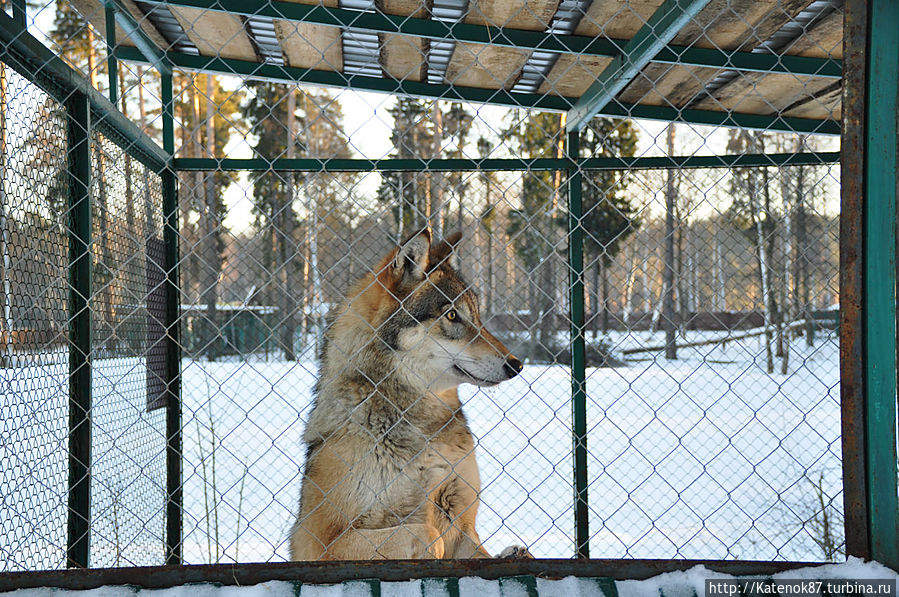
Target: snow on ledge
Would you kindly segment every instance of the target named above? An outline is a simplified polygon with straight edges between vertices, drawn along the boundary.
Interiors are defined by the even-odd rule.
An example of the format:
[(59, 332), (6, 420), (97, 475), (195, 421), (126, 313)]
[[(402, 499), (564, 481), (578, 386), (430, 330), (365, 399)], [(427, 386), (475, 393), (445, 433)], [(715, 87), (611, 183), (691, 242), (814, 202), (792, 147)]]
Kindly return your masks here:
[[(22, 589), (6, 593), (7, 597), (139, 597), (180, 597), (377, 597), (450, 597), (444, 579), (425, 579), (401, 582), (353, 581), (332, 585), (299, 584), (285, 581), (272, 581), (245, 587), (205, 584), (184, 585), (166, 589), (141, 589), (130, 586), (108, 586), (90, 590), (74, 591), (50, 588)], [(609, 587), (612, 582), (599, 579), (569, 577), (558, 580), (532, 579), (530, 586), (520, 578), (492, 580), (465, 576), (458, 581), (458, 597), (526, 597), (535, 593), (540, 597), (614, 597), (603, 590), (603, 586)], [(705, 597), (705, 580), (710, 579), (733, 579), (738, 577), (712, 571), (701, 565), (687, 570), (666, 573), (644, 580), (627, 580), (614, 582), (618, 597)], [(867, 562), (850, 557), (847, 562), (792, 570), (773, 575), (771, 579), (817, 579), (838, 580), (845, 579), (892, 580), (899, 583), (899, 574), (876, 562)]]
[[(615, 582), (619, 597), (691, 597), (695, 595), (705, 597), (705, 579), (733, 579), (738, 577), (709, 570), (703, 566), (697, 566), (687, 570), (665, 573), (643, 581), (632, 580)], [(873, 580), (890, 579), (899, 582), (899, 574), (877, 562), (865, 562), (859, 558), (851, 557), (845, 562), (790, 570), (772, 575), (772, 580), (787, 579), (829, 579), (833, 580), (848, 579), (858, 579)]]

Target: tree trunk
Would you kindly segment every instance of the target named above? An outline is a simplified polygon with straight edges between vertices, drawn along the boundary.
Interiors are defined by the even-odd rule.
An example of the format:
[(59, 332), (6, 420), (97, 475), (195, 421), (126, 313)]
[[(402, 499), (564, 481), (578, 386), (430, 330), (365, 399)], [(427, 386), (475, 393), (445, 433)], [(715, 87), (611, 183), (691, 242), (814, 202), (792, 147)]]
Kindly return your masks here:
[(630, 243), (628, 250), (628, 255), (627, 270), (625, 286), (623, 310), (623, 317), (625, 329), (629, 328), (631, 321), (631, 315), (633, 307), (633, 296), (635, 280), (636, 276), (634, 259), (635, 249), (634, 244)]
[[(311, 217), (311, 227), (307, 234), (309, 241), (309, 259), (312, 290), (310, 304), (310, 314), (314, 336), (314, 353), (318, 355), (321, 347), (323, 328), (323, 323), (319, 312), (323, 298), (321, 291), (322, 282), (319, 267), (319, 198), (322, 194), (323, 190), (322, 178), (324, 173), (319, 172), (312, 175), (312, 194), (307, 193), (307, 212)], [(307, 145), (313, 156), (322, 157), (319, 143), (321, 133), (316, 128), (321, 125), (315, 123), (322, 118), (311, 118), (310, 101), (304, 93), (303, 98), (306, 117), (310, 123), (307, 127), (307, 133), (311, 138), (307, 140)]]
[[(279, 266), (282, 285), (279, 294), (280, 302), (279, 306), (281, 331), (281, 342), (285, 361), (297, 361), (295, 346), (296, 323), (295, 316), (296, 302), (293, 297), (295, 292), (294, 283), (293, 247), (290, 240), (294, 238), (295, 229), (293, 214), (293, 207), (295, 192), (294, 178), (295, 174), (291, 172), (285, 173), (287, 185), (287, 194), (285, 204), (281, 209), (282, 217), (282, 224), (287, 224), (279, 231), (280, 243), (280, 262)], [(287, 124), (286, 154), (289, 160), (295, 158), (295, 141), (296, 89), (291, 87), (288, 92), (287, 105)]]
[(774, 262), (776, 234), (777, 230), (773, 215), (770, 192), (770, 177), (768, 168), (762, 168), (763, 182), (763, 194), (765, 201), (765, 216), (764, 220), (765, 228), (765, 238), (767, 245), (766, 255), (769, 261), (766, 268), (767, 286), (766, 311), (770, 310), (772, 319), (776, 329), (776, 357), (783, 357), (783, 317), (776, 296), (776, 287), (775, 282), (776, 266)]
[(602, 311), (602, 331), (604, 335), (608, 334), (610, 325), (609, 299), (608, 270), (608, 265), (605, 263), (603, 258), (598, 259), (598, 266), (601, 271), (601, 279), (602, 301), (601, 305)]
[[(494, 263), (493, 240), (492, 225), (485, 226), (484, 218), (482, 218), (482, 227), (484, 227), (486, 234), (487, 270), (487, 284), (485, 296), (485, 309), (487, 313), (493, 314), (494, 304)], [(489, 217), (491, 213), (491, 191), (489, 175), (485, 179), (486, 186), (485, 197), (485, 217)]]
[(594, 264), (593, 273), (593, 280), (592, 287), (593, 295), (591, 309), (592, 313), (591, 324), (593, 338), (594, 342), (598, 340), (601, 323), (602, 312), (601, 301), (601, 266), (599, 258)]
[(687, 280), (687, 275), (684, 265), (684, 232), (685, 226), (679, 210), (675, 209), (676, 213), (676, 217), (675, 232), (676, 236), (675, 253), (675, 265), (676, 269), (675, 276), (676, 285), (677, 325), (678, 332), (683, 336), (685, 332), (684, 326), (686, 326), (688, 318), (688, 292), (686, 288)]
[(805, 168), (800, 166), (799, 178), (797, 182), (796, 211), (796, 250), (795, 267), (797, 271), (794, 282), (797, 294), (796, 301), (800, 306), (801, 316), (807, 322), (805, 335), (806, 345), (812, 348), (815, 338), (815, 327), (812, 315), (810, 270), (809, 266), (810, 254), (807, 232), (805, 186)]
[(538, 298), (540, 318), (538, 331), (539, 355), (540, 360), (553, 361), (552, 349), (555, 344), (553, 337), (555, 327), (554, 316), (555, 312), (553, 296), (550, 291), (553, 287), (555, 275), (554, 251), (550, 249), (538, 267), (541, 271), (539, 276), (535, 276), (541, 281), (538, 291)]
[(757, 201), (755, 184), (752, 184), (748, 196), (750, 211), (750, 216), (756, 230), (756, 241), (757, 257), (762, 294), (765, 331), (764, 338), (766, 354), (767, 373), (773, 373), (774, 369), (772, 349), (771, 343), (772, 339), (770, 330), (772, 325), (772, 314), (768, 299), (770, 295), (768, 286), (769, 280), (764, 225), (759, 213), (759, 207)]
[(0, 368), (11, 367), (13, 354), (13, 340), (12, 336), (13, 326), (12, 316), (11, 263), (9, 245), (10, 241), (9, 222), (7, 212), (7, 194), (6, 190), (7, 178), (7, 111), (8, 107), (7, 86), (7, 70), (5, 64), (0, 63), (0, 283), (2, 287), (0, 296), (2, 311), (0, 315)]
[[(665, 231), (665, 250), (663, 264), (663, 287), (662, 324), (665, 331), (666, 339), (665, 357), (669, 360), (677, 359), (675, 307), (674, 284), (675, 265), (674, 261), (675, 241), (675, 211), (677, 190), (676, 181), (676, 173), (675, 169), (668, 169), (667, 174)], [(672, 122), (667, 129), (667, 152), (669, 156), (674, 155), (675, 136), (676, 132), (675, 126)]]
[(726, 270), (724, 260), (724, 254), (720, 236), (719, 226), (715, 225), (715, 249), (716, 271), (715, 279), (716, 289), (716, 298), (715, 307), (717, 311), (727, 311), (726, 294)]
[[(442, 173), (431, 170), (428, 174), (428, 182), (430, 201), (428, 206), (429, 210), (427, 216), (435, 238), (443, 238), (443, 196)], [(434, 129), (432, 158), (441, 158), (443, 131), (443, 116), (439, 100), (433, 102)]]
[[(218, 287), (221, 268), (219, 245), (220, 231), (216, 221), (217, 210), (214, 185), (209, 181), (210, 173), (197, 172), (196, 177), (195, 195), (202, 199), (196, 202), (202, 206), (200, 220), (203, 233), (200, 250), (203, 257), (203, 272), (200, 299), (205, 308), (203, 344), (203, 350), (208, 360), (213, 361), (219, 357), (218, 342), (220, 332), (217, 320)], [(198, 78), (194, 79), (192, 87), (194, 101), (195, 131), (194, 141), (195, 155), (199, 157), (210, 150), (214, 156), (214, 134), (210, 134), (213, 124), (213, 103), (211, 97), (211, 75), (207, 75), (205, 109), (207, 145), (204, 149), (200, 123), (204, 120), (200, 106), (200, 92), (198, 86)]]

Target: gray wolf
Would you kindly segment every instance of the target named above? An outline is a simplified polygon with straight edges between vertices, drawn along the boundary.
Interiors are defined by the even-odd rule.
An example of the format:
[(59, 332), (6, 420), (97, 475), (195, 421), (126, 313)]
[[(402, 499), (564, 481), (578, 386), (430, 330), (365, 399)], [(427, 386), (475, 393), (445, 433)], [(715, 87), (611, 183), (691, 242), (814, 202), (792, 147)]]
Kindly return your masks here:
[[(491, 557), (482, 546), (476, 530), (480, 483), (473, 440), (456, 391), (461, 382), (490, 387), (519, 374), (523, 364), (481, 324), (476, 294), (449, 262), (461, 234), (433, 243), (428, 229), (412, 236), (389, 253), (374, 270), (356, 283), (332, 313), (324, 338), (314, 405), (305, 429), (306, 458), (298, 516), (290, 533), (290, 553), (293, 560), (341, 560)], [(511, 548), (501, 554), (528, 556), (523, 548)]]

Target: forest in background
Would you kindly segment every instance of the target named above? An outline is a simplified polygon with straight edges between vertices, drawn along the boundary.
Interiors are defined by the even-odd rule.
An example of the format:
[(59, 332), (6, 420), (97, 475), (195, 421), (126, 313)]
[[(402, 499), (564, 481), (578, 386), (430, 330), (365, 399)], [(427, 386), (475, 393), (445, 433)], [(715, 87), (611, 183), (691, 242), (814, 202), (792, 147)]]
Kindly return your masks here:
[[(510, 334), (527, 334), (527, 357), (540, 363), (559, 359), (559, 333), (568, 330), (567, 197), (566, 172), (387, 172), (378, 174), (268, 171), (241, 176), (226, 172), (181, 172), (180, 179), (181, 273), (188, 354), (213, 359), (238, 351), (222, 328), (242, 324), (236, 312), (256, 309), (252, 322), (262, 331), (248, 349), (278, 352), (287, 360), (296, 359), (320, 337), (324, 314), (355, 280), (405, 235), (428, 224), (438, 234), (459, 229), (465, 236), (458, 267), (479, 290), (484, 317)], [(761, 314), (771, 337), (770, 349), (781, 356), (784, 330), (837, 303), (838, 217), (834, 210), (839, 174), (836, 165), (636, 171), (588, 171), (584, 173), (584, 225), (588, 328), (595, 340), (611, 329), (649, 328), (666, 330), (669, 358), (676, 358), (677, 334), (705, 315), (738, 312)], [(359, 157), (344, 126), (342, 95), (327, 90), (203, 75), (175, 73), (176, 154), (180, 157), (232, 157), (234, 147), (249, 146), (253, 157)], [(555, 157), (565, 156), (563, 115), (510, 110), (497, 122), (485, 122), (475, 107), (454, 102), (398, 98), (386, 109), (392, 124), (390, 158)], [(0, 218), (5, 226), (1, 250), (13, 258), (3, 271), (4, 330), (41, 327), (41, 310), (10, 298), (17, 295), (15, 268), (41, 267), (14, 259), (14, 247), (28, 244), (29, 228), (42, 216), (8, 208), (4, 200)], [(51, 37), (63, 55), (103, 92), (108, 85), (100, 38), (67, 3), (59, 3)], [(120, 109), (159, 141), (161, 109), (156, 74), (127, 66), (120, 69)], [(596, 117), (582, 135), (583, 156), (636, 157), (644, 128), (629, 120)], [(815, 137), (734, 130), (725, 132), (727, 153), (796, 152), (820, 148)], [(669, 125), (651, 147), (667, 155), (690, 153), (680, 137), (698, 134), (686, 125)], [(251, 220), (228, 227), (228, 196), (244, 195), (252, 203)]]

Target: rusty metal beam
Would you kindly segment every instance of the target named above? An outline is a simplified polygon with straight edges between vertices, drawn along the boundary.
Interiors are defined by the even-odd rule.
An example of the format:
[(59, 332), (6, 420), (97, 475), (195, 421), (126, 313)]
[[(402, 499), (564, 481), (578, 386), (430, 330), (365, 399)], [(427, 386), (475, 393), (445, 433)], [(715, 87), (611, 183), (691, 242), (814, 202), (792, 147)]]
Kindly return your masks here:
[(569, 576), (631, 580), (641, 580), (663, 573), (688, 569), (700, 564), (713, 571), (739, 576), (761, 576), (803, 567), (823, 565), (818, 562), (691, 560), (545, 559), (522, 560), (477, 559), (473, 560), (401, 560), (297, 562), (91, 569), (0, 573), (0, 592), (24, 588), (51, 587), (78, 590), (91, 589), (108, 585), (127, 585), (149, 589), (167, 588), (190, 583), (212, 583), (231, 586), (245, 586), (275, 580), (322, 584), (340, 583), (345, 581), (376, 578), (382, 581), (399, 581), (424, 578), (457, 578), (471, 576), (492, 579), (516, 576), (535, 576), (549, 578), (561, 578)]

